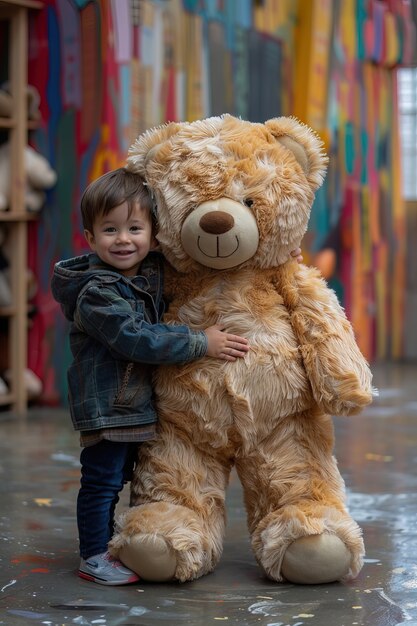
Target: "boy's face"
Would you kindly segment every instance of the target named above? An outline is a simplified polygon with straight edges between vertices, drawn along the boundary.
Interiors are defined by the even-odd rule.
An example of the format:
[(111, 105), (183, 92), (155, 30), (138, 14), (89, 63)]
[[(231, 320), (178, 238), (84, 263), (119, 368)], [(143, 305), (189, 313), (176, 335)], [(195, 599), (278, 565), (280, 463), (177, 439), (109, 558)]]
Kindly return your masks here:
[(134, 276), (138, 274), (141, 263), (151, 249), (157, 246), (153, 235), (151, 218), (149, 211), (143, 210), (137, 202), (128, 218), (129, 205), (125, 202), (110, 211), (107, 215), (97, 217), (93, 227), (93, 233), (87, 230), (83, 231), (90, 247), (100, 258), (104, 262), (112, 266), (125, 276)]

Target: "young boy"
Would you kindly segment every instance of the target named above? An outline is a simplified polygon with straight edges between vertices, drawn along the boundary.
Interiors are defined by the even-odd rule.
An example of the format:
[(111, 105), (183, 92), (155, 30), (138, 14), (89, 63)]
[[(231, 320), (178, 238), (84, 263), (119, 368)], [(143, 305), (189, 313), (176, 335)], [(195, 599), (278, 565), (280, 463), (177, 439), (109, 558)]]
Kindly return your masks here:
[(155, 250), (151, 201), (142, 180), (137, 176), (121, 168), (105, 174), (88, 186), (80, 202), (85, 236), (92, 253), (59, 262), (55, 266), (52, 281), (52, 292), (71, 324), (70, 339), (73, 361), (68, 370), (69, 405), (74, 428), (80, 431), (81, 453), (81, 485), (77, 501), (77, 515), (81, 560), (78, 576), (105, 585), (121, 585), (138, 581), (138, 576), (108, 554), (107, 545), (113, 533), (115, 507), (124, 483), (131, 479), (139, 443), (155, 436), (156, 415), (152, 394), (152, 368), (158, 364), (185, 362), (207, 356), (233, 361), (245, 355), (249, 348), (247, 339), (222, 332), (220, 326), (212, 326), (203, 331), (195, 331), (183, 325), (167, 325), (160, 322), (164, 309), (162, 297), (163, 279), (163, 257)]

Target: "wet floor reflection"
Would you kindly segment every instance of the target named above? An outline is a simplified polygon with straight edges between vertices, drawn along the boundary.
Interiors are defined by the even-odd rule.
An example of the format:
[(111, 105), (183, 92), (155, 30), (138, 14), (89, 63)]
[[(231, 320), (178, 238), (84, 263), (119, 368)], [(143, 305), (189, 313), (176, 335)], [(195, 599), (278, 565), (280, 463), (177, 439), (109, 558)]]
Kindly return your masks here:
[[(250, 550), (239, 483), (234, 474), (228, 496), (228, 528), (223, 559), (213, 574), (187, 584), (141, 584), (128, 587), (108, 588), (82, 581), (73, 573), (78, 564), (76, 540), (75, 499), (79, 481), (78, 443), (66, 411), (33, 409), (26, 421), (14, 420), (0, 413), (0, 625), (9, 626), (35, 625), (60, 626), (68, 625), (139, 626), (191, 624), (197, 626), (214, 624), (276, 626), (378, 626), (417, 625), (417, 365), (378, 366), (373, 368), (380, 393), (373, 405), (360, 416), (336, 419), (336, 453), (347, 487), (350, 512), (363, 528), (367, 553), (365, 566), (357, 580), (346, 585), (299, 586), (273, 583), (263, 578)], [(127, 493), (123, 496), (121, 506), (127, 506)]]

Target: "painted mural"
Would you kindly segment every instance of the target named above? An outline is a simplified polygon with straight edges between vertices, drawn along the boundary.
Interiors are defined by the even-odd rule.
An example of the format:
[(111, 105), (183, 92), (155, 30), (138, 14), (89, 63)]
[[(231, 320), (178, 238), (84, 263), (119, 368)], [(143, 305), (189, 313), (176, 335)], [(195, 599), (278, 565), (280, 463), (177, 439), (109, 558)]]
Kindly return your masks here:
[[(137, 134), (149, 127), (169, 120), (194, 119), (214, 113), (230, 112), (255, 120), (290, 112), (292, 92), (282, 85), (290, 84), (292, 43), (295, 17), (293, 2), (280, 2), (278, 11), (268, 2), (253, 10), (250, 0), (224, 2), (172, 0), (168, 2), (117, 0), (83, 1), (47, 0), (43, 10), (31, 17), (29, 59), (29, 80), (41, 93), (43, 125), (31, 138), (35, 146), (47, 156), (59, 174), (58, 184), (50, 194), (31, 239), (30, 261), (40, 280), (36, 303), (38, 313), (33, 321), (29, 341), (29, 366), (44, 380), (43, 402), (64, 402), (66, 395), (66, 370), (70, 357), (66, 336), (66, 324), (49, 291), (50, 274), (56, 261), (85, 251), (78, 208), (80, 196), (88, 182), (105, 171), (123, 163), (128, 147)], [(271, 74), (275, 81), (266, 80)]]
[(317, 252), (334, 250), (336, 265), (332, 278), (355, 329), (359, 345), (369, 359), (399, 358), (403, 355), (405, 274), (406, 261), (405, 238), (405, 206), (402, 200), (397, 100), (396, 67), (411, 63), (415, 52), (416, 32), (411, 10), (413, 5), (407, 1), (339, 0), (333, 4), (334, 27), (330, 50), (329, 82), (326, 132), (330, 156), (329, 174), (314, 215), (316, 221), (311, 230), (313, 249)]
[[(43, 125), (30, 136), (33, 144), (48, 157), (60, 177), (37, 223), (32, 226), (30, 262), (38, 277), (37, 312), (29, 335), (29, 365), (44, 381), (43, 403), (62, 403), (66, 397), (66, 369), (70, 358), (66, 335), (66, 324), (48, 288), (54, 262), (86, 251), (78, 211), (81, 192), (92, 178), (123, 163), (128, 146), (138, 133), (165, 121), (191, 119), (229, 112), (254, 121), (295, 113), (298, 95), (305, 85), (297, 81), (300, 60), (297, 56), (297, 25), (305, 0), (168, 0), (45, 0), (43, 10), (31, 16), (29, 51), (29, 82), (40, 90)], [(318, 199), (314, 222), (305, 242), (307, 258), (318, 250), (333, 227), (344, 239), (338, 276), (350, 316), (359, 329), (359, 340), (367, 355), (401, 352), (403, 245), (401, 237), (403, 218), (397, 190), (398, 172), (392, 172), (396, 147), (394, 69), (406, 51), (399, 49), (397, 28), (400, 22), (385, 19), (394, 45), (381, 54), (376, 25), (381, 18), (375, 5), (385, 5), (386, 15), (398, 17), (407, 1), (373, 2), (346, 0), (334, 3), (338, 10), (326, 21), (325, 42), (321, 36), (315, 41), (321, 48), (315, 64), (310, 65), (311, 85), (318, 85), (313, 72), (320, 73), (320, 90), (311, 108), (319, 120), (323, 102), (326, 106), (325, 126), (317, 131), (327, 133), (328, 145), (335, 163), (329, 174), (327, 185)], [(387, 280), (395, 276), (398, 307), (388, 309)], [(324, 10), (326, 2), (311, 0), (313, 9)], [(367, 33), (364, 41), (351, 32)], [(381, 346), (392, 336), (392, 346)], [(401, 254), (392, 255), (393, 243)]]

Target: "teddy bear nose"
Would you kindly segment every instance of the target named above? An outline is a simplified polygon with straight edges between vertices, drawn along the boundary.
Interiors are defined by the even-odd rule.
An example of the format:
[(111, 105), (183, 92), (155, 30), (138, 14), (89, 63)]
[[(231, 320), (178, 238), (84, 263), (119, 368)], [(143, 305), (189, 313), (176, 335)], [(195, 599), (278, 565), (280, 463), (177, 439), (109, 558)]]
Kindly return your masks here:
[(202, 230), (207, 233), (219, 235), (227, 232), (233, 228), (234, 224), (234, 219), (232, 215), (223, 211), (210, 211), (201, 217), (199, 224)]

